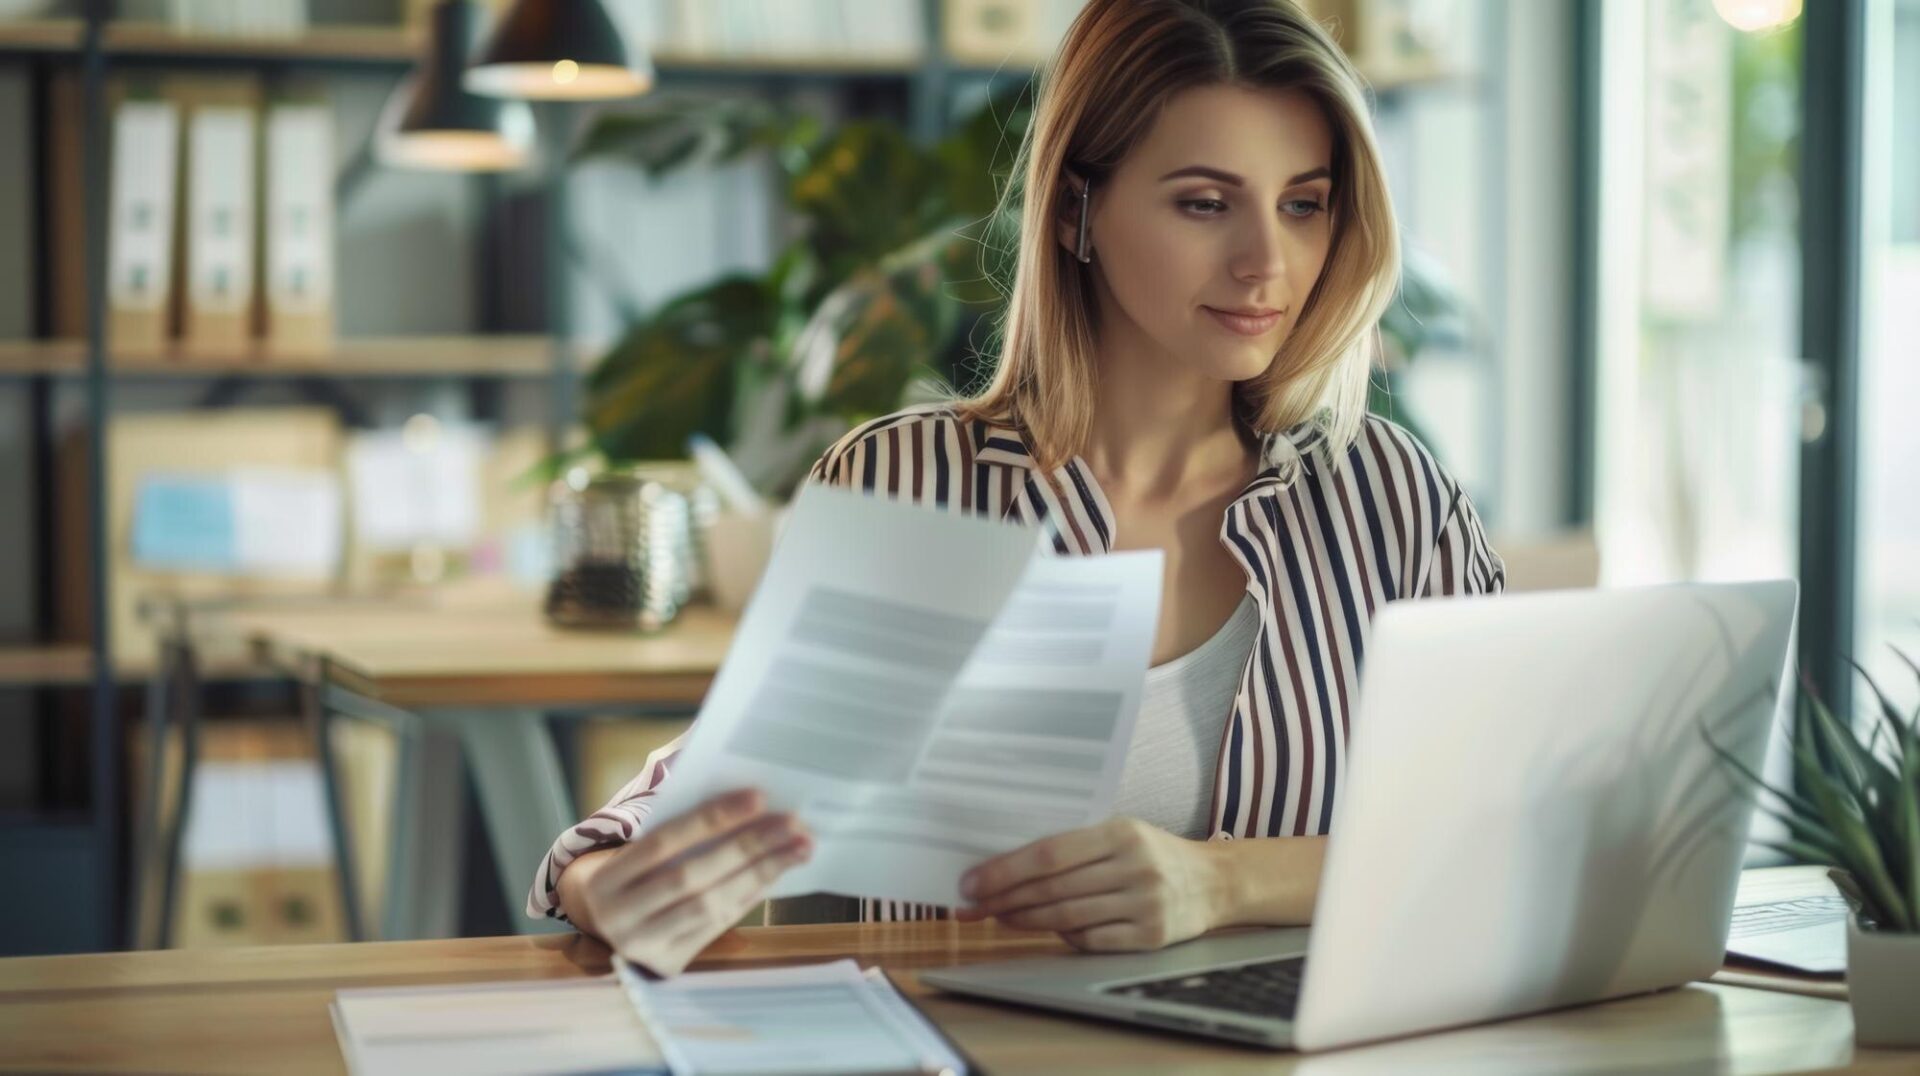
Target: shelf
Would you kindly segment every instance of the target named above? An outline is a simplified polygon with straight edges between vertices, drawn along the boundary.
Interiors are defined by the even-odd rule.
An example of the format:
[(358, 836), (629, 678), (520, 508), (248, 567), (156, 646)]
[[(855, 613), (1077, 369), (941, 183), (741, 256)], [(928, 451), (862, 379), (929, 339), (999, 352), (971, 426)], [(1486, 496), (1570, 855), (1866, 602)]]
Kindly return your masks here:
[(21, 686), (81, 684), (90, 681), (92, 664), (90, 649), (77, 645), (0, 647), (0, 685)]
[[(241, 62), (393, 65), (410, 65), (420, 54), (422, 42), (408, 27), (374, 25), (314, 25), (296, 34), (277, 36), (184, 33), (163, 23), (119, 21), (108, 24), (103, 48), (110, 57), (133, 61), (206, 60)], [(681, 75), (766, 77), (775, 76), (907, 77), (920, 71), (927, 60), (923, 53), (816, 55), (764, 53), (701, 54), (668, 49), (650, 57), (663, 79)], [(69, 18), (0, 21), (0, 53), (73, 54), (82, 47), (82, 21)], [(1360, 71), (1377, 93), (1466, 80), (1463, 72), (1430, 64), (1362, 65)], [(949, 71), (968, 76), (998, 75), (1027, 77), (1042, 60), (1028, 56), (999, 58), (971, 53), (948, 56)]]
[[(46, 645), (0, 646), (0, 688), (82, 686), (92, 682), (93, 664), (90, 647), (78, 644), (50, 644)], [(265, 665), (245, 660), (244, 655), (230, 655), (212, 660), (198, 672), (202, 682), (275, 679), (284, 675)], [(143, 682), (153, 676), (157, 668), (150, 658), (115, 664), (115, 679), (122, 684)]]
[(926, 62), (920, 53), (884, 54), (813, 55), (764, 53), (704, 54), (663, 51), (652, 55), (651, 60), (657, 71), (664, 75), (680, 73), (735, 74), (751, 76), (790, 74), (804, 75), (903, 76), (917, 72)]
[[(420, 51), (420, 41), (404, 28), (387, 26), (317, 25), (289, 35), (234, 35), (185, 33), (163, 23), (129, 21), (108, 23), (102, 47), (109, 56), (126, 60), (201, 59), (255, 60), (259, 61), (402, 65), (414, 62)], [(0, 52), (76, 53), (82, 48), (83, 22), (77, 19), (44, 19), (0, 22)]]
[[(551, 374), (551, 343), (544, 335), (412, 336), (343, 339), (323, 355), (281, 355), (259, 348), (244, 354), (214, 355), (173, 348), (160, 352), (125, 352), (112, 355), (109, 370), (115, 379), (165, 380), (225, 377), (419, 379), (450, 377), (537, 379)], [(0, 378), (33, 376), (80, 377), (86, 375), (86, 343), (80, 339), (0, 341)], [(596, 353), (583, 345), (581, 354)]]
[[(184, 33), (162, 23), (115, 22), (108, 25), (103, 47), (108, 56), (132, 60), (210, 59), (240, 61), (410, 65), (419, 55), (423, 43), (407, 28), (395, 26), (314, 25), (297, 34), (281, 36), (198, 34)], [(903, 76), (918, 70), (924, 62), (919, 54), (870, 55), (702, 54), (666, 50), (650, 57), (661, 74), (689, 74)], [(82, 46), (82, 22), (76, 19), (0, 21), (0, 52), (75, 54)]]
[(77, 51), (81, 42), (81, 22), (75, 19), (29, 19), (25, 20), (0, 20), (0, 51), (33, 53), (40, 52), (63, 53)]

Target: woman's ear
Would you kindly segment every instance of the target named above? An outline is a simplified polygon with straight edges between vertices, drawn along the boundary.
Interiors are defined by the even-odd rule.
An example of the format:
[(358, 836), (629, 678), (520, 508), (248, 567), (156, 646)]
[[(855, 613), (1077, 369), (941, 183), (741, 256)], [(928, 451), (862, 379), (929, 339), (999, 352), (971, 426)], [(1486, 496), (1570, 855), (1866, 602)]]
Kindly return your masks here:
[[(1085, 179), (1070, 169), (1062, 171), (1062, 196), (1059, 200), (1055, 220), (1056, 237), (1061, 246), (1071, 255), (1078, 257), (1080, 230), (1083, 210), (1082, 206), (1083, 192), (1088, 188)], [(1092, 245), (1089, 240), (1089, 254)]]

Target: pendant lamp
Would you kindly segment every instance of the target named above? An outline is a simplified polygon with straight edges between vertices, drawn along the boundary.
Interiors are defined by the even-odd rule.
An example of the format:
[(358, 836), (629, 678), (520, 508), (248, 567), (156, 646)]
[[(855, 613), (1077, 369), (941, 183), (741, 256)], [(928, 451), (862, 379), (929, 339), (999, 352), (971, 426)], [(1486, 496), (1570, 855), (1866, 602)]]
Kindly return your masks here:
[(468, 90), (489, 96), (533, 100), (592, 100), (635, 96), (651, 90), (655, 75), (646, 57), (631, 55), (619, 31), (598, 0), (515, 0), (476, 62), (466, 72), (464, 84)]
[(523, 102), (502, 100), (469, 92), (462, 80), (479, 34), (483, 8), (473, 0), (442, 0), (433, 8), (430, 47), (415, 73), (390, 98), (376, 126), (376, 153), (381, 163), (397, 167), (453, 171), (504, 171), (522, 168), (533, 160), (534, 123), (530, 108)]

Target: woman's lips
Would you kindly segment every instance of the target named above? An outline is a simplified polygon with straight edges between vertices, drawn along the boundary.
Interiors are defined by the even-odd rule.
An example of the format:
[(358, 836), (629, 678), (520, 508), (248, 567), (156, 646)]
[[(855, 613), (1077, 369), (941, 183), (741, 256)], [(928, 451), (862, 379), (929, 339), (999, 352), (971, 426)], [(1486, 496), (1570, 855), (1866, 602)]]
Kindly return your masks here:
[(1263, 316), (1253, 317), (1228, 313), (1208, 306), (1203, 308), (1222, 325), (1234, 333), (1245, 336), (1257, 336), (1266, 334), (1275, 328), (1285, 313), (1278, 311)]

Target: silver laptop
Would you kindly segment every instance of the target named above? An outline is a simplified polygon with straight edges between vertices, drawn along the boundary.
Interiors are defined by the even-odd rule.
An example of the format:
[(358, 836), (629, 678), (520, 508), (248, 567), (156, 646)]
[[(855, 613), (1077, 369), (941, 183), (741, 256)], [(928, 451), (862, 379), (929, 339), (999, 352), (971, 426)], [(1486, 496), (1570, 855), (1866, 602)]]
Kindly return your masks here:
[(1757, 771), (1781, 705), (1798, 585), (1769, 581), (1393, 603), (1380, 610), (1371, 630), (1348, 754), (1312, 927), (1220, 933), (1154, 953), (1063, 957), (927, 970), (921, 981), (955, 992), (1280, 1048), (1312, 1050), (1388, 1038), (1667, 988), (1711, 975), (1721, 964), (1754, 802), (1702, 733)]

